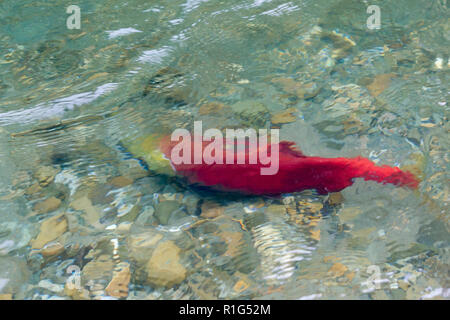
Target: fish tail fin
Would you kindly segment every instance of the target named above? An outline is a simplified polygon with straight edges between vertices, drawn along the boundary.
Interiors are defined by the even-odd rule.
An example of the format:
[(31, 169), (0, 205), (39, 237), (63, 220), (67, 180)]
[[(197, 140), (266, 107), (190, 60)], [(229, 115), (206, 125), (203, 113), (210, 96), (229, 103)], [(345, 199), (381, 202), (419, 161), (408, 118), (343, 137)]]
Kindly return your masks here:
[(415, 175), (408, 171), (403, 171), (397, 167), (391, 167), (386, 165), (378, 166), (368, 159), (360, 157), (356, 159), (358, 170), (357, 177), (365, 178), (363, 180), (369, 180), (384, 184), (389, 183), (398, 186), (403, 186), (408, 187), (412, 189), (417, 189), (420, 181)]

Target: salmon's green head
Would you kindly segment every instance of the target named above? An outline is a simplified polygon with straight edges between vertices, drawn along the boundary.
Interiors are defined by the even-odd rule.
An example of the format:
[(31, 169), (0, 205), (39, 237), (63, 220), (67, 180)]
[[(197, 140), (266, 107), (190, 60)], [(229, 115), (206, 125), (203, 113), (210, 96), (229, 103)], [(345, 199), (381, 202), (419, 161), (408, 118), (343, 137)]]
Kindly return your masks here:
[(161, 149), (161, 143), (165, 140), (164, 136), (156, 134), (152, 134), (134, 140), (130, 142), (124, 142), (123, 144), (132, 155), (145, 161), (149, 169), (153, 172), (158, 174), (162, 174), (170, 176), (174, 176), (175, 172), (170, 163), (169, 158), (168, 160)]

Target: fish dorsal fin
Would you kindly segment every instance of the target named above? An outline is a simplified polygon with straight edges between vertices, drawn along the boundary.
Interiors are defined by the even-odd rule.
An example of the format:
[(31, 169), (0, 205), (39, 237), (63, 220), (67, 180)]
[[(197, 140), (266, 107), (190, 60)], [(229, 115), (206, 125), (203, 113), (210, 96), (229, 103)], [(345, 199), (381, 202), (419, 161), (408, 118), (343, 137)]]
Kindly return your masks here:
[(280, 150), (278, 151), (290, 154), (297, 157), (306, 157), (301, 151), (295, 148), (295, 144), (294, 142), (286, 141), (281, 141), (279, 144)]

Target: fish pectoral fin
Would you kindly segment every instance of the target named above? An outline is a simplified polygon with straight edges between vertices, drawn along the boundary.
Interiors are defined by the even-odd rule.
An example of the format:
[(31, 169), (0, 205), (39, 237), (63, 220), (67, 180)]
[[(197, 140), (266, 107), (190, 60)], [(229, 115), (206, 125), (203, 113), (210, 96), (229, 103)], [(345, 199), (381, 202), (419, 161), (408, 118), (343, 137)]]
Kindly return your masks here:
[(281, 141), (279, 144), (280, 150), (278, 150), (282, 153), (288, 153), (294, 156), (299, 157), (306, 157), (300, 150), (295, 147), (295, 143), (294, 142), (286, 141)]

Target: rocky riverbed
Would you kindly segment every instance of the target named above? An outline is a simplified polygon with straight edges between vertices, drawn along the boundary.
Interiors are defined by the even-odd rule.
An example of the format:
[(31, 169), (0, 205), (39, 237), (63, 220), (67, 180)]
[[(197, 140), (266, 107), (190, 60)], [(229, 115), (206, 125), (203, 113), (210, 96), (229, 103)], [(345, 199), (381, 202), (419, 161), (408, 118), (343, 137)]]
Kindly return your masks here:
[[(42, 20), (29, 3), (7, 4), (0, 33), (0, 82), (0, 299), (449, 299), (449, 192), (448, 51), (444, 43), (448, 38), (447, 5), (435, 0), (424, 10), (422, 1), (387, 1), (381, 30), (366, 30), (367, 13), (361, 1), (304, 1), (304, 6), (286, 1), (190, 1), (156, 5), (134, 0), (125, 5), (117, 0), (80, 5), (84, 13), (81, 30), (66, 30), (58, 8), (45, 5), (52, 25), (45, 28), (37, 20), (24, 21), (21, 9)], [(318, 195), (314, 190), (274, 197), (250, 197), (214, 192), (191, 185), (165, 171), (149, 149), (132, 144), (159, 134), (169, 134), (176, 128), (192, 129), (193, 121), (202, 121), (204, 128), (279, 128), (282, 139), (296, 142), (304, 154), (328, 157), (367, 157), (379, 164), (396, 165), (415, 173), (422, 181), (417, 191), (362, 181), (338, 193)], [(15, 22), (23, 25), (15, 31), (10, 30)], [(410, 10), (408, 20), (403, 15), (406, 5)], [(115, 6), (122, 8), (119, 20)], [(37, 30), (26, 36), (23, 30)]]

